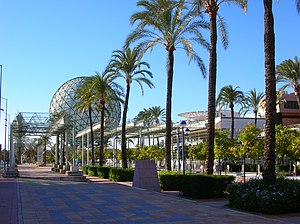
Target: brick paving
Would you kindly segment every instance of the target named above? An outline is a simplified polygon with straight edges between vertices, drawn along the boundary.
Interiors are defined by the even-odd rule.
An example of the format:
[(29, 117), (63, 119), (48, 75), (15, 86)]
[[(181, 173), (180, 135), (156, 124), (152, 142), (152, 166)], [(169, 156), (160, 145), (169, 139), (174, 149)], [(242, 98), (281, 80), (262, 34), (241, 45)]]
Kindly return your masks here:
[[(263, 216), (234, 210), (224, 206), (227, 201), (213, 200), (203, 200), (195, 201), (189, 200), (176, 196), (176, 193), (170, 194), (154, 192), (131, 187), (127, 184), (113, 183), (109, 181), (93, 178), (88, 183), (66, 181), (48, 180), (29, 178), (28, 167), (26, 167), (27, 171), (27, 178), (5, 179), (0, 177), (0, 223), (23, 223), (28, 224), (43, 223), (102, 223), (113, 224), (122, 223), (126, 224), (133, 223), (175, 223), (179, 224), (184, 223), (263, 223), (300, 223), (299, 215), (283, 216)], [(38, 168), (32, 167), (32, 171), (38, 169), (42, 169), (47, 172), (46, 168)], [(20, 165), (19, 170), (22, 178), (22, 168)]]

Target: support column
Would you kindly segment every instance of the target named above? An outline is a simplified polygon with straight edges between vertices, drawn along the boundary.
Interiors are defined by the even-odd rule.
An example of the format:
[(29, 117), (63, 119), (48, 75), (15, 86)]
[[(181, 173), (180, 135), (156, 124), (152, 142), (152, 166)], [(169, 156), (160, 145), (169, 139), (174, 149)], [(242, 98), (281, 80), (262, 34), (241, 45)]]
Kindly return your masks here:
[(91, 164), (89, 162), (89, 133), (87, 133), (87, 143), (86, 141), (87, 149), (87, 157), (86, 155), (87, 161), (87, 165)]
[(84, 142), (84, 135), (82, 135), (82, 166), (85, 166), (85, 155)]
[(76, 133), (75, 128), (73, 125), (73, 129), (72, 133), (73, 131), (72, 136), (73, 134), (72, 138), (73, 137), (72, 141), (73, 145), (73, 162), (72, 166), (74, 167), (77, 166), (76, 161), (77, 156), (76, 151), (76, 135), (75, 137)]
[(66, 170), (67, 170), (71, 169), (69, 167), (69, 149), (68, 144), (69, 140), (68, 137), (68, 133), (69, 133), (67, 129), (65, 132), (65, 148), (66, 152), (65, 150), (66, 155), (65, 153), (66, 157), (65, 164)]
[(15, 160), (14, 145), (13, 141), (12, 126), (10, 129), (10, 161), (9, 159), (10, 168), (13, 169), (15, 168)]
[(58, 133), (56, 137), (56, 141), (55, 156), (55, 165), (57, 168), (59, 161), (59, 135)]
[(61, 133), (60, 145), (59, 152), (59, 157), (60, 155), (59, 162), (60, 168), (62, 168), (63, 164), (63, 134)]

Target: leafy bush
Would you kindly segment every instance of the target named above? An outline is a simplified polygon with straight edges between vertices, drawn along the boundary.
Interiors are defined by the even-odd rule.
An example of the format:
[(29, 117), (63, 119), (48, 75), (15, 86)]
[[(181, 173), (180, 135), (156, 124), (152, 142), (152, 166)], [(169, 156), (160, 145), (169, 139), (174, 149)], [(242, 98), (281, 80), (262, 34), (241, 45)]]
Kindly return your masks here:
[(179, 191), (180, 189), (180, 182), (182, 178), (181, 177), (180, 173), (173, 171), (160, 171), (158, 174), (160, 185), (162, 190), (165, 191)]
[(181, 186), (181, 191), (185, 196), (197, 199), (202, 198), (212, 198), (221, 197), (225, 196), (225, 192), (229, 184), (234, 180), (234, 176), (218, 175), (187, 175), (183, 176), (182, 174), (182, 180), (180, 184)]
[(276, 164), (276, 171), (279, 172), (289, 172), (290, 170), (290, 165), (288, 165)]
[[(98, 171), (99, 166), (88, 166), (88, 175), (91, 176), (97, 176), (98, 175), (97, 171)], [(94, 175), (89, 175), (89, 170), (91, 174), (94, 173), (92, 174)]]
[(111, 167), (104, 167), (98, 166), (97, 169), (97, 176), (104, 179), (109, 179), (109, 173), (111, 169)]
[(82, 166), (82, 169), (83, 173), (87, 175), (88, 173), (88, 166)]
[(133, 181), (134, 171), (134, 169), (130, 168), (111, 168), (109, 174), (109, 178), (111, 181), (118, 182)]
[(234, 176), (216, 175), (183, 175), (177, 172), (159, 172), (159, 179), (162, 190), (167, 191), (177, 190), (183, 193), (184, 196), (197, 199), (200, 198), (210, 198), (221, 197), (225, 195), (225, 191), (230, 183), (234, 180)]
[(244, 183), (236, 183), (229, 185), (228, 189), (229, 195), (229, 200), (230, 206), (236, 208), (251, 211), (269, 214), (275, 214), (291, 212), (300, 212), (300, 181), (296, 180), (292, 180), (279, 178), (274, 185), (268, 186), (263, 183), (263, 180), (252, 180), (248, 182)]
[(93, 171), (89, 169), (87, 170), (88, 176), (95, 176), (95, 175), (94, 171)]

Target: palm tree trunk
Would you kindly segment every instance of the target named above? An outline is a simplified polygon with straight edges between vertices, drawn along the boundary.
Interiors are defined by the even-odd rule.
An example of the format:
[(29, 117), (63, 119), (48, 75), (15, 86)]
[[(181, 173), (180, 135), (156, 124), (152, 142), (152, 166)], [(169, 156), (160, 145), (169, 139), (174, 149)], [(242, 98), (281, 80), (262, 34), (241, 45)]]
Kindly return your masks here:
[(273, 184), (276, 180), (275, 169), (275, 134), (276, 112), (276, 92), (275, 69), (275, 42), (274, 25), (274, 21), (272, 9), (272, 0), (264, 0), (264, 36), (265, 58), (265, 70), (266, 102), (266, 107), (265, 136), (264, 159), (264, 168), (263, 179), (265, 183), (269, 185)]
[(171, 170), (171, 142), (172, 122), (171, 116), (172, 100), (172, 94), (173, 76), (174, 56), (174, 50), (176, 49), (172, 48), (174, 49), (168, 50), (167, 73), (167, 88), (166, 107), (166, 127), (165, 146), (166, 168), (167, 170)]
[(216, 50), (217, 40), (216, 15), (217, 11), (211, 11), (209, 12), (210, 18), (210, 40), (211, 44), (209, 64), (209, 73), (208, 96), (208, 126), (207, 130), (208, 140), (205, 167), (205, 173), (208, 174), (213, 174), (214, 156), (214, 145), (215, 123), (215, 113), (216, 109), (215, 104), (216, 98), (216, 84), (217, 62), (217, 54)]
[(93, 129), (92, 114), (91, 116), (92, 109), (90, 106), (88, 109), (89, 114), (90, 128), (91, 136), (92, 152), (92, 166), (96, 165), (95, 164), (95, 160), (94, 155), (95, 155), (94, 150), (94, 138)]
[[(43, 157), (43, 164), (46, 165), (46, 143), (44, 144)], [(6, 149), (5, 148), (5, 150), (6, 150)]]
[(100, 166), (103, 166), (104, 158), (104, 118), (105, 104), (103, 103), (101, 103), (101, 113), (100, 130), (100, 143), (99, 152), (100, 156), (99, 163)]
[(231, 113), (231, 127), (230, 138), (233, 139), (234, 139), (234, 107), (231, 103), (230, 107)]
[(126, 92), (124, 106), (122, 121), (122, 127), (121, 144), (122, 162), (122, 166), (123, 168), (127, 168), (128, 166), (127, 161), (126, 144), (126, 125), (127, 115), (128, 107), (129, 97), (130, 89), (130, 85), (131, 84), (127, 83), (126, 88)]
[(255, 111), (254, 114), (254, 122), (256, 128), (257, 126), (257, 113), (259, 112)]

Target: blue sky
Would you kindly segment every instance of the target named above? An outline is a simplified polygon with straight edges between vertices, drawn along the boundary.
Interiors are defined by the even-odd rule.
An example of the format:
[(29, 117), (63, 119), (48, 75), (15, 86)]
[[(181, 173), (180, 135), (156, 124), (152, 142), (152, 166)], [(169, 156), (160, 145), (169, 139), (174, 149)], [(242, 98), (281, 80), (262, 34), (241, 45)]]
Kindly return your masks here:
[[(95, 71), (103, 71), (111, 56), (112, 51), (121, 49), (127, 36), (133, 28), (129, 22), (130, 15), (139, 10), (136, 5), (137, 0), (112, 0), (108, 1), (92, 0), (25, 0), (0, 0), (0, 62), (3, 66), (2, 96), (8, 99), (8, 111), (12, 120), (18, 112), (48, 112), (51, 99), (56, 90), (65, 82), (75, 77), (95, 75)], [(264, 91), (264, 59), (263, 36), (263, 0), (250, 0), (246, 14), (234, 5), (223, 4), (218, 12), (226, 19), (229, 36), (229, 47), (225, 52), (219, 43), (218, 55), (217, 91), (225, 85), (239, 86), (245, 92), (255, 88), (259, 91)], [(184, 52), (179, 49), (175, 52), (172, 117), (175, 122), (181, 119), (176, 115), (182, 112), (203, 110), (207, 110), (207, 79), (203, 79), (200, 71), (194, 63), (189, 63)], [(294, 0), (285, 0), (278, 3), (274, 2), (275, 31), (276, 35), (276, 65), (287, 59), (293, 59), (296, 55), (300, 58), (300, 15), (297, 14)], [(160, 106), (165, 108), (166, 85), (166, 52), (163, 47), (157, 46), (151, 54), (146, 54), (143, 60), (150, 63), (155, 89), (145, 88), (145, 95), (142, 96), (138, 85), (134, 84), (131, 92), (128, 116), (131, 120), (139, 111), (152, 106)], [(200, 47), (196, 47), (197, 51), (208, 67), (209, 53)], [(0, 143), (3, 143), (4, 116), (2, 112), (1, 121), (1, 136)], [(204, 31), (205, 35), (209, 38), (209, 32)], [(5, 106), (4, 100), (1, 107)]]

